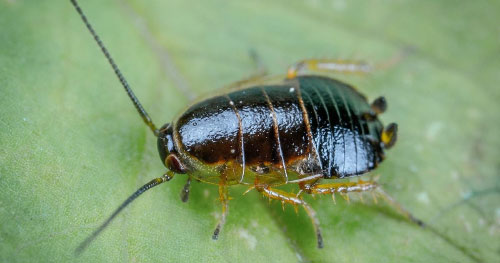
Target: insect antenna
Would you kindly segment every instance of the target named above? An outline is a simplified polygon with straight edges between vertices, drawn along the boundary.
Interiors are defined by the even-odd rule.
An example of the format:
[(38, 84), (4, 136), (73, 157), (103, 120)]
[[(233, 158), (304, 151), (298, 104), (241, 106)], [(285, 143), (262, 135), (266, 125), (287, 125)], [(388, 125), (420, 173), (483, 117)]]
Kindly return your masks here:
[(93, 28), (90, 24), (82, 10), (78, 4), (76, 0), (71, 0), (71, 2), (80, 16), (89, 31), (95, 40), (104, 55), (113, 69), (115, 73), (134, 105), (140, 115), (145, 123), (153, 132), (158, 137), (159, 132), (152, 120), (135, 95), (129, 85), (125, 78), (122, 74), (118, 67), (115, 63), (110, 54), (97, 34)]
[(112, 214), (107, 220), (103, 223), (75, 249), (75, 254), (77, 255), (81, 254), (96, 237), (102, 232), (119, 213), (133, 201), (143, 193), (151, 188), (163, 183), (169, 181), (173, 178), (173, 173), (172, 175), (168, 171), (166, 175), (165, 173), (162, 177), (156, 178), (147, 183), (137, 190), (122, 203)]

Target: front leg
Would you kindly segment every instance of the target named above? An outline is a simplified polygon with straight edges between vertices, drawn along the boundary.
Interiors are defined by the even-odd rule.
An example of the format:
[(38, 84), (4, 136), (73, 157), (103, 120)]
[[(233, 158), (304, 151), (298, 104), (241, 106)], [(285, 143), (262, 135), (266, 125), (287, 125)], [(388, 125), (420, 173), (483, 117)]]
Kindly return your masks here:
[(335, 201), (335, 194), (338, 193), (344, 197), (348, 202), (349, 200), (348, 193), (353, 192), (371, 192), (375, 202), (377, 202), (376, 196), (382, 197), (385, 201), (393, 207), (402, 215), (412, 222), (420, 226), (426, 225), (419, 219), (414, 216), (399, 203), (382, 189), (381, 186), (374, 181), (366, 181), (360, 180), (357, 182), (345, 182), (341, 183), (319, 184), (310, 185), (308, 184), (304, 184), (300, 185), (303, 192), (311, 194), (331, 194), (334, 201)]
[(191, 181), (191, 176), (188, 176), (188, 178), (185, 185), (184, 186), (180, 194), (181, 201), (183, 202), (187, 202), (189, 198), (190, 189)]
[(219, 183), (219, 199), (221, 203), (222, 207), (222, 212), (221, 217), (214, 231), (212, 238), (213, 240), (217, 240), (220, 232), (226, 221), (226, 217), (228, 212), (228, 203), (229, 199), (228, 192), (228, 187), (225, 183), (225, 180), (223, 183)]

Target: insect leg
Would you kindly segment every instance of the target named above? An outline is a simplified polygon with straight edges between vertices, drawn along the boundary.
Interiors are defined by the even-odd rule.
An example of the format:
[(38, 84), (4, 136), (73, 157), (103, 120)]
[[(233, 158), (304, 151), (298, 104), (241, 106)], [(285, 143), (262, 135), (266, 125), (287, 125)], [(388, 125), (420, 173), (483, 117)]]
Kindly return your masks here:
[(380, 186), (376, 190), (379, 195), (388, 203), (395, 208), (398, 212), (404, 216), (412, 222), (418, 225), (418, 226), (425, 227), (425, 223), (421, 220), (417, 218), (411, 213), (406, 209), (398, 202), (384, 191)]
[(303, 60), (295, 64), (288, 68), (287, 78), (290, 79), (303, 74), (307, 71), (330, 73), (360, 73), (362, 74), (371, 72), (374, 70), (386, 69), (395, 65), (407, 56), (413, 52), (413, 48), (405, 48), (387, 60), (380, 63), (374, 64), (372, 65), (362, 61), (337, 59), (309, 59)]
[(372, 71), (372, 66), (364, 62), (360, 61), (349, 60), (333, 59), (307, 59), (299, 62), (295, 64), (288, 68), (287, 74), (287, 78), (290, 79), (303, 74), (307, 71), (322, 72), (329, 73), (327, 72), (335, 73), (333, 72), (342, 73), (368, 73)]
[(282, 204), (286, 203), (294, 205), (295, 207), (298, 205), (302, 205), (307, 213), (311, 220), (316, 233), (317, 240), (317, 244), (318, 248), (323, 248), (323, 241), (319, 221), (316, 216), (316, 213), (309, 204), (308, 204), (299, 197), (294, 194), (290, 193), (280, 190), (267, 187), (257, 186), (256, 184), (256, 189), (260, 192), (265, 196), (271, 199), (277, 200), (282, 202)]
[(222, 214), (220, 219), (213, 234), (212, 238), (213, 240), (217, 240), (220, 232), (226, 221), (226, 217), (228, 212), (228, 202), (230, 198), (229, 199), (228, 192), (228, 188), (226, 184), (225, 183), (221, 183), (220, 185), (219, 183), (219, 200), (221, 201), (222, 207)]
[(228, 89), (238, 88), (244, 86), (246, 86), (250, 84), (258, 82), (258, 81), (263, 79), (265, 76), (265, 74), (261, 74), (257, 73), (258, 74), (252, 75), (246, 78), (232, 83), (227, 86)]
[(254, 74), (254, 75), (259, 76), (264, 76), (268, 74), (267, 68), (266, 67), (262, 61), (261, 57), (259, 55), (254, 49), (250, 49), (249, 51), (249, 55), (255, 67), (256, 71)]
[(310, 194), (336, 194), (334, 193), (346, 194), (350, 192), (362, 192), (375, 189), (379, 187), (377, 183), (373, 181), (365, 181), (361, 180), (357, 182), (351, 182), (333, 183), (327, 184), (301, 185), (303, 191)]
[(346, 182), (340, 183), (322, 184), (318, 184), (310, 186), (305, 185), (308, 187), (302, 190), (305, 192), (311, 194), (332, 194), (332, 197), (336, 192), (346, 197), (346, 200), (348, 200), (347, 193), (352, 192), (358, 192), (373, 191), (374, 197), (378, 195), (383, 198), (386, 202), (392, 206), (402, 215), (412, 222), (420, 226), (425, 226), (424, 222), (418, 219), (414, 216), (393, 198), (386, 193), (375, 181), (366, 181), (360, 180), (357, 182)]
[(255, 50), (251, 49), (249, 52), (249, 54), (253, 64), (255, 65), (255, 72), (251, 75), (241, 80), (229, 84), (228, 88), (230, 89), (248, 85), (257, 82), (267, 76), (268, 74), (266, 67), (263, 64), (260, 58)]
[(191, 181), (191, 176), (189, 176), (186, 183), (183, 188), (180, 194), (181, 200), (183, 202), (187, 202), (189, 198), (190, 189)]

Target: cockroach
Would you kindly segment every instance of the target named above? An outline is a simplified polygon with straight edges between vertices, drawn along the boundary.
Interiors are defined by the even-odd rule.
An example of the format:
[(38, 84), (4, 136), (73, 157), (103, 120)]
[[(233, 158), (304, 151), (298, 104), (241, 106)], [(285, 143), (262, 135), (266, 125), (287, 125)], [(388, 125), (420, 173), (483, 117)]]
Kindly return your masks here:
[[(168, 170), (164, 175), (149, 182), (140, 188), (121, 204), (104, 223), (79, 245), (75, 252), (81, 253), (109, 224), (125, 207), (147, 190), (170, 180), (176, 175), (187, 175), (187, 182), (182, 191), (181, 198), (184, 202), (188, 200), (191, 179), (218, 186), (222, 215), (211, 238), (217, 240), (226, 219), (228, 208), (228, 187), (234, 185), (245, 185), (249, 187), (245, 193), (254, 189), (266, 197), (295, 207), (302, 206), (311, 220), (316, 234), (318, 248), (323, 248), (323, 242), (319, 221), (313, 208), (301, 198), (303, 194), (331, 195), (333, 199), (337, 193), (347, 199), (350, 192), (371, 192), (375, 201), (377, 196), (382, 197), (400, 213), (416, 224), (423, 226), (423, 222), (416, 218), (386, 193), (375, 180), (351, 182), (335, 181), (365, 174), (374, 169), (384, 160), (384, 150), (393, 147), (397, 137), (397, 126), (394, 122), (384, 127), (377, 116), (386, 110), (386, 100), (381, 96), (369, 104), (366, 97), (349, 84), (317, 74), (321, 72), (366, 72), (371, 70), (370, 65), (359, 62), (326, 59), (322, 60), (311, 59), (302, 61), (290, 67), (286, 75), (279, 77), (255, 77), (235, 83), (232, 89), (193, 104), (173, 121), (158, 129), (135, 95), (104, 45), (75, 0), (70, 0), (103, 53), (145, 123), (157, 138), (157, 146), (161, 160)], [(287, 184), (296, 184), (300, 189), (296, 195), (276, 188)], [(324, 180), (333, 180), (326, 184)]]

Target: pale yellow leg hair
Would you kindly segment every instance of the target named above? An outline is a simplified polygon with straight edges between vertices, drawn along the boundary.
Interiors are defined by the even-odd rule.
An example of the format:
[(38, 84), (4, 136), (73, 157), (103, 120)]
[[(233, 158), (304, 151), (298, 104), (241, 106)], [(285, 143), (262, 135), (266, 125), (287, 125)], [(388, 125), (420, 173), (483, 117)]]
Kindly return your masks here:
[(290, 79), (294, 78), (307, 72), (332, 73), (363, 74), (369, 73), (375, 70), (383, 70), (391, 67), (398, 63), (412, 51), (411, 49), (403, 49), (388, 60), (377, 64), (372, 65), (362, 61), (337, 59), (305, 59), (289, 67), (287, 73), (287, 78)]
[(295, 64), (288, 68), (287, 74), (287, 78), (290, 79), (303, 74), (308, 71), (312, 72), (337, 73), (368, 73), (372, 71), (372, 66), (364, 62), (351, 60), (331, 59), (307, 59), (299, 62)]
[(337, 193), (342, 194), (346, 194), (350, 192), (363, 192), (376, 189), (380, 186), (374, 181), (366, 181), (360, 180), (357, 182), (347, 182), (337, 183), (321, 184), (317, 184), (309, 186), (305, 186), (304, 192), (311, 194), (333, 194)]
[(278, 189), (274, 189), (269, 187), (262, 187), (256, 185), (256, 189), (271, 200), (271, 199), (281, 201), (283, 206), (286, 203), (291, 204), (295, 207), (300, 204), (305, 210), (311, 220), (316, 233), (317, 240), (317, 244), (318, 248), (323, 248), (323, 241), (319, 221), (316, 216), (316, 213), (312, 207), (299, 197), (295, 194), (286, 192)]

